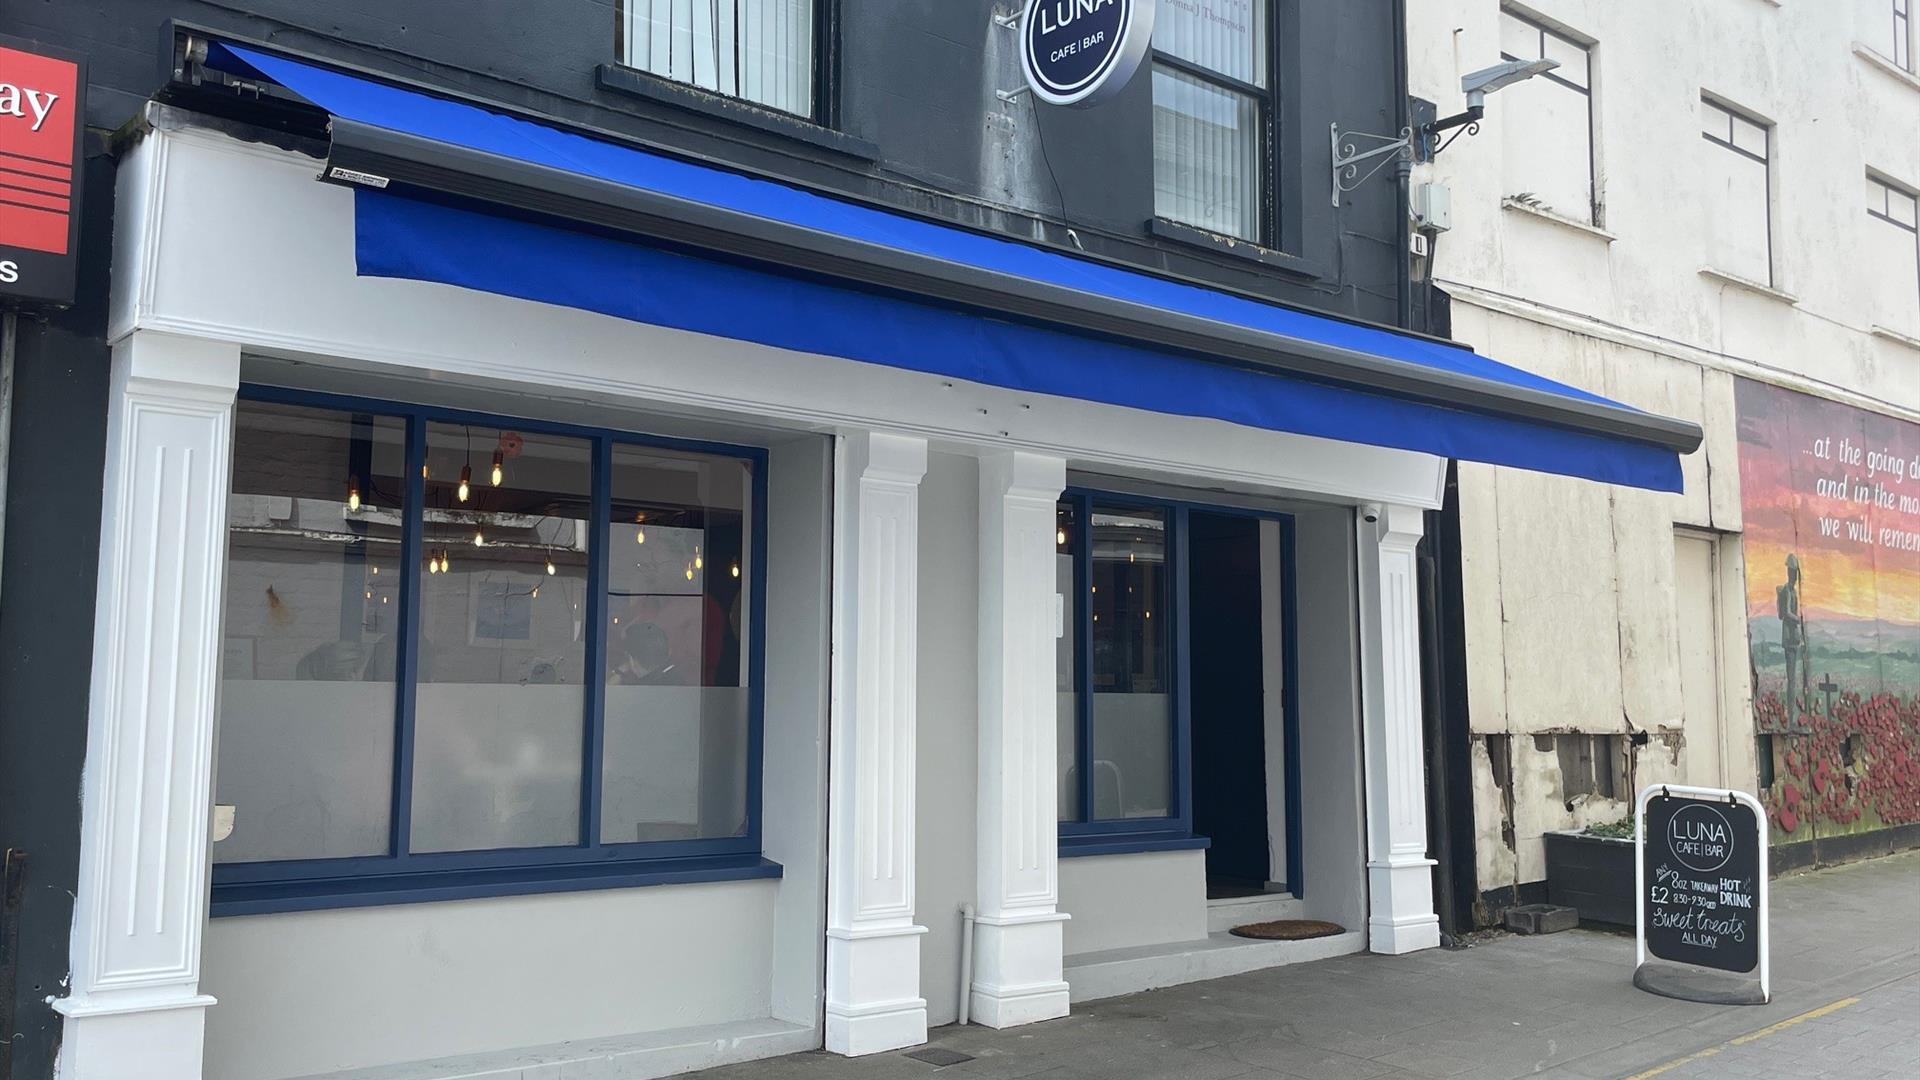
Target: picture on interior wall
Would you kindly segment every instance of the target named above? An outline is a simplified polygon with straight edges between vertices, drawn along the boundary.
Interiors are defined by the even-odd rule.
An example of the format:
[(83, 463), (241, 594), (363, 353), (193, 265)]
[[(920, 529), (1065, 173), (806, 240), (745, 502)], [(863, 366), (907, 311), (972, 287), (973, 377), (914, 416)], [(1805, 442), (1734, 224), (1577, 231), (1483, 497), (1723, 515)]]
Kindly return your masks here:
[(537, 578), (489, 574), (473, 579), (470, 596), (472, 616), (469, 637), (470, 644), (488, 641), (528, 641), (531, 636), (533, 598), (539, 583)]
[(1920, 426), (1743, 379), (1736, 388), (1751, 671), (1759, 752), (1759, 795), (1769, 810), (1775, 844), (1920, 822)]

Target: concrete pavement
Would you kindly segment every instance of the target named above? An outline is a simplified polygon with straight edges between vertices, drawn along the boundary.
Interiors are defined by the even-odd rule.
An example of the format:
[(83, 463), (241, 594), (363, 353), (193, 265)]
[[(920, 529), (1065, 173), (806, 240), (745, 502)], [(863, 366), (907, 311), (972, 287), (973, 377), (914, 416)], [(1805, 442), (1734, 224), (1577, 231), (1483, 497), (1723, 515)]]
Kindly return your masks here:
[(1724, 1077), (1920, 1077), (1920, 852), (1778, 880), (1774, 886), (1773, 1002), (1766, 1006), (1705, 1006), (1659, 998), (1632, 988), (1633, 937), (1583, 930), (1535, 938), (1497, 936), (1470, 949), (1430, 951), (1396, 958), (1361, 955), (1276, 969), (1077, 1006), (1070, 1018), (1003, 1032), (977, 1027), (936, 1029), (929, 1047), (969, 1058), (943, 1067), (900, 1052), (853, 1060), (812, 1052), (700, 1073), (707, 1080), (907, 1080), (1136, 1078), (1142, 1080), (1494, 1080), (1533, 1075), (1583, 1080)]

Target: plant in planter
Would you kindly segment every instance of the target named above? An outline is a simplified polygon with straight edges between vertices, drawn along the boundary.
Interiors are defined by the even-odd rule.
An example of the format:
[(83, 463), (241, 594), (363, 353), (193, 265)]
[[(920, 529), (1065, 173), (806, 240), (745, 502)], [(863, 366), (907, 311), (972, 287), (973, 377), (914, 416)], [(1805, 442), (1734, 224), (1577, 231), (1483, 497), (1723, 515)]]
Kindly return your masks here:
[(1635, 919), (1633, 818), (1629, 816), (1618, 821), (1589, 827), (1585, 830), (1549, 832), (1544, 835), (1549, 903), (1576, 908), (1582, 920), (1632, 927)]

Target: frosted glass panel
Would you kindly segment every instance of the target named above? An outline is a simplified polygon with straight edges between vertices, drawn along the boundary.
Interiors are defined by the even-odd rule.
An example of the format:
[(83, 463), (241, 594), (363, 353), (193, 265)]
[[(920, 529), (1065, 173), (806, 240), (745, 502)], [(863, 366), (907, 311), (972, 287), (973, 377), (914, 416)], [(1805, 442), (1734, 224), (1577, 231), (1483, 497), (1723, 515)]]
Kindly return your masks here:
[(586, 603), (590, 452), (587, 441), (496, 428), (430, 423), (427, 439), (413, 797), (412, 850), (419, 852), (569, 845), (579, 843), (583, 736), (585, 721), (583, 618)]
[(625, 0), (625, 63), (650, 73), (801, 116), (813, 114), (814, 0)]
[(1155, 18), (1154, 48), (1242, 82), (1265, 86), (1267, 81), (1265, 10), (1267, 0), (1160, 0)]
[(216, 863), (384, 855), (389, 847), (396, 703), (395, 672), (404, 462), (404, 421), (392, 418), (242, 401), (236, 413), (215, 801), (235, 806), (234, 833), (211, 846)]
[(1260, 239), (1260, 116), (1256, 100), (1212, 85), (1164, 65), (1153, 69), (1155, 176), (1155, 211), (1158, 216), (1242, 239)]
[(752, 470), (750, 462), (620, 444), (613, 448), (608, 556), (607, 690), (601, 838), (602, 843), (733, 837), (746, 834), (749, 745), (747, 660), (753, 620), (748, 585), (756, 572), (750, 551)]

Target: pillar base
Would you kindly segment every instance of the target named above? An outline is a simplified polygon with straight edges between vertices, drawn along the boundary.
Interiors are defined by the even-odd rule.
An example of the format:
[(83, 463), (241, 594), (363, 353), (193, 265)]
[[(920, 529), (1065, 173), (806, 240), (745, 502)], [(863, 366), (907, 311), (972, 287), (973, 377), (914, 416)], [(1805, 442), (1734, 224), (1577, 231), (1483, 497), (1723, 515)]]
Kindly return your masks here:
[(1369, 883), (1372, 896), (1368, 949), (1372, 953), (1397, 955), (1440, 946), (1440, 931), (1438, 917), (1433, 910), (1431, 872), (1436, 861), (1422, 857), (1410, 857), (1369, 865)]
[(973, 981), (970, 988), (969, 1009), (971, 1022), (998, 1029), (1064, 1017), (1069, 1013), (1069, 987), (1063, 976), (1064, 922), (1070, 917), (1065, 913), (1043, 912), (996, 917), (982, 916), (976, 921)]
[(846, 1056), (862, 1056), (919, 1045), (927, 1042), (927, 1003), (919, 994), (919, 940), (927, 928), (910, 925), (880, 929), (829, 930), (827, 945), (828, 989), (826, 1012), (825, 1049)]
[(53, 1005), (65, 1017), (56, 1074), (62, 1080), (119, 1080), (137, 1075), (145, 1080), (202, 1080), (205, 1009), (216, 1002), (211, 996), (197, 995), (169, 999), (117, 1002), (65, 999)]

